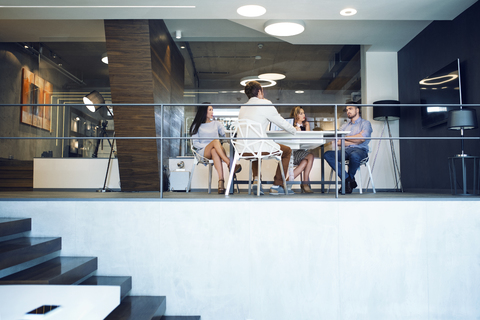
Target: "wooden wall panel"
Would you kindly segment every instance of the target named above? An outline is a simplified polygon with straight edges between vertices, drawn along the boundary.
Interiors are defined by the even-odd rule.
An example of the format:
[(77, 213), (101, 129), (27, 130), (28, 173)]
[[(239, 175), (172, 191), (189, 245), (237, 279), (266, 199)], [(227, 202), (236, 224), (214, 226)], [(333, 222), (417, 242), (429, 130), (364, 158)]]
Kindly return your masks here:
[[(111, 90), (113, 103), (129, 103), (133, 106), (115, 107), (115, 128), (117, 137), (154, 137), (160, 135), (161, 129), (167, 134), (180, 135), (182, 126), (165, 120), (165, 126), (154, 119), (159, 117), (159, 109), (152, 106), (135, 106), (136, 103), (180, 103), (183, 97), (184, 60), (169, 33), (163, 20), (105, 20), (105, 26)], [(160, 147), (155, 140), (117, 140), (121, 187), (122, 191), (158, 191), (160, 187), (159, 180), (159, 163)], [(177, 155), (180, 149), (178, 141), (168, 141), (163, 148), (164, 162), (168, 157)], [(183, 110), (177, 107), (174, 114), (178, 119), (183, 118)]]
[[(117, 137), (152, 137), (156, 136), (155, 129), (154, 106), (135, 106), (134, 103), (154, 103), (153, 93), (152, 68), (150, 49), (150, 38), (148, 20), (105, 20), (105, 28), (111, 90), (113, 103), (132, 103), (132, 106), (114, 107), (115, 132)], [(160, 187), (156, 140), (117, 140), (117, 152), (118, 156), (121, 186), (122, 191), (158, 191)]]

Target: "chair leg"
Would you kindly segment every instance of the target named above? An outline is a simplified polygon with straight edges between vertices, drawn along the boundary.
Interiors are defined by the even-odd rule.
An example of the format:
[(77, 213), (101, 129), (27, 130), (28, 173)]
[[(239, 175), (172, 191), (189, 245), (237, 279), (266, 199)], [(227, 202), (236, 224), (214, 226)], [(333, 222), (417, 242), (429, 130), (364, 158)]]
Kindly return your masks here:
[(360, 167), (358, 171), (359, 173), (359, 181), (360, 183), (358, 184), (359, 188), (359, 192), (360, 194), (364, 193), (362, 191), (362, 176), (361, 169)]
[(253, 161), (251, 159), (249, 162), (249, 178), (248, 191), (248, 195), (252, 194), (251, 193), (252, 183), (252, 165)]
[[(234, 182), (235, 180), (234, 184), (234, 186), (236, 182), (237, 193), (240, 193), (239, 184), (238, 185), (238, 180), (235, 174), (234, 175)], [(235, 185), (234, 188), (235, 190)]]
[(261, 179), (261, 159), (258, 159), (258, 177), (257, 192), (257, 196), (260, 196), (260, 191), (262, 182)]
[[(331, 170), (329, 180), (329, 182), (332, 182), (333, 172), (335, 171)], [(328, 184), (327, 193), (329, 193), (331, 185), (330, 183)]]
[(284, 172), (282, 163), (281, 158), (279, 158), (277, 159), (279, 163), (278, 164), (280, 168), (281, 173), (283, 182), (284, 184), (285, 195), (288, 195), (288, 191), (287, 182), (285, 177), (285, 173)]
[(197, 165), (196, 161), (194, 160), (190, 173), (189, 181), (187, 186), (186, 191), (187, 192), (191, 191), (191, 184), (192, 180), (196, 165)]
[(233, 182), (233, 178), (235, 170), (235, 166), (238, 160), (237, 156), (235, 156), (233, 160), (233, 162), (230, 167), (230, 170), (228, 182), (225, 194), (227, 197), (229, 194), (229, 190), (230, 192), (231, 185)]
[(368, 162), (367, 161), (366, 166), (367, 168), (369, 173), (370, 179), (372, 186), (373, 193), (377, 193), (376, 192), (375, 188), (372, 174), (370, 166)]
[(212, 175), (212, 166), (214, 165), (210, 164), (209, 165), (209, 172), (208, 187), (208, 191), (209, 195), (211, 193), (211, 189)]

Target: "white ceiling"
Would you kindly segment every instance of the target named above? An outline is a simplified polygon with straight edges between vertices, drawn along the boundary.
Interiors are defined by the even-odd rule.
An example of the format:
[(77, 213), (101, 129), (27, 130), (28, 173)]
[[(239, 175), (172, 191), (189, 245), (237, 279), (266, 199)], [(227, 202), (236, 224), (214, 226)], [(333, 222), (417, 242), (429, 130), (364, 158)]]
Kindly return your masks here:
[[(265, 41), (280, 40), (295, 44), (350, 44), (371, 45), (372, 51), (398, 51), (433, 20), (452, 20), (477, 0), (282, 0), (259, 0), (254, 3), (264, 6), (267, 10), (264, 16), (257, 18), (243, 18), (235, 12), (238, 7), (253, 2), (241, 0), (165, 0), (161, 1), (147, 0), (84, 0), (80, 1), (66, 0), (37, 0), (33, 2), (35, 6), (64, 6), (60, 8), (26, 8), (21, 6), (32, 5), (32, 1), (24, 0), (0, 0), (0, 41), (8, 42), (61, 41), (104, 41), (102, 19), (165, 19), (170, 30), (182, 30), (185, 41)], [(298, 36), (275, 39), (263, 33), (263, 24), (270, 19), (303, 19), (306, 25), (306, 31)], [(160, 8), (101, 8), (95, 7), (77, 8), (68, 8), (68, 6), (111, 6), (114, 2), (114, 6), (129, 6), (176, 5), (195, 6), (195, 8), (170, 9)], [(358, 10), (357, 16), (343, 17), (338, 12), (347, 7), (353, 7)]]

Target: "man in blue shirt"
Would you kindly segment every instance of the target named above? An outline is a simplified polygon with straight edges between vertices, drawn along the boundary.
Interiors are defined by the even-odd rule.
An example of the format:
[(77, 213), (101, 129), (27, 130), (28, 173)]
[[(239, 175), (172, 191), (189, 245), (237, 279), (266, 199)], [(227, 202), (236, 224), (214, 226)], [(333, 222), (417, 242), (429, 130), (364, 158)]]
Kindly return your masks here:
[[(367, 120), (362, 119), (360, 115), (360, 107), (353, 102), (347, 102), (346, 110), (349, 121), (340, 127), (339, 131), (350, 131), (349, 135), (345, 137), (345, 159), (349, 161), (348, 172), (345, 172), (345, 193), (350, 194), (357, 186), (355, 179), (355, 174), (359, 167), (361, 160), (368, 156), (369, 147), (368, 146), (370, 139), (349, 139), (352, 138), (360, 138), (371, 137), (372, 129), (371, 123)], [(326, 151), (324, 157), (325, 159), (330, 166), (335, 170), (335, 151)], [(341, 150), (338, 150), (338, 160), (341, 161)], [(342, 173), (338, 171), (338, 175), (342, 180)], [(337, 145), (341, 146), (341, 140), (339, 140)], [(341, 168), (341, 162), (338, 163), (338, 168)]]

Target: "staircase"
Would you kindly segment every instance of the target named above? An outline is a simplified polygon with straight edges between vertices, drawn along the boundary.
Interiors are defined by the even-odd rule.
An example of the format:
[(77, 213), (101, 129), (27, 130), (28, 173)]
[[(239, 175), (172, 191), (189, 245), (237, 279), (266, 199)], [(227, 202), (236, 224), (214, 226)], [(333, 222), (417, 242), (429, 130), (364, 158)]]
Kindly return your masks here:
[(25, 234), (31, 231), (31, 219), (0, 218), (0, 285), (36, 284), (47, 285), (86, 285), (119, 286), (121, 302), (119, 306), (109, 314), (106, 320), (199, 320), (201, 316), (165, 316), (166, 304), (166, 296), (129, 296), (132, 286), (132, 278), (128, 276), (95, 276), (98, 264), (96, 257), (68, 257), (60, 256), (61, 244), (61, 238), (55, 237), (29, 237)]

